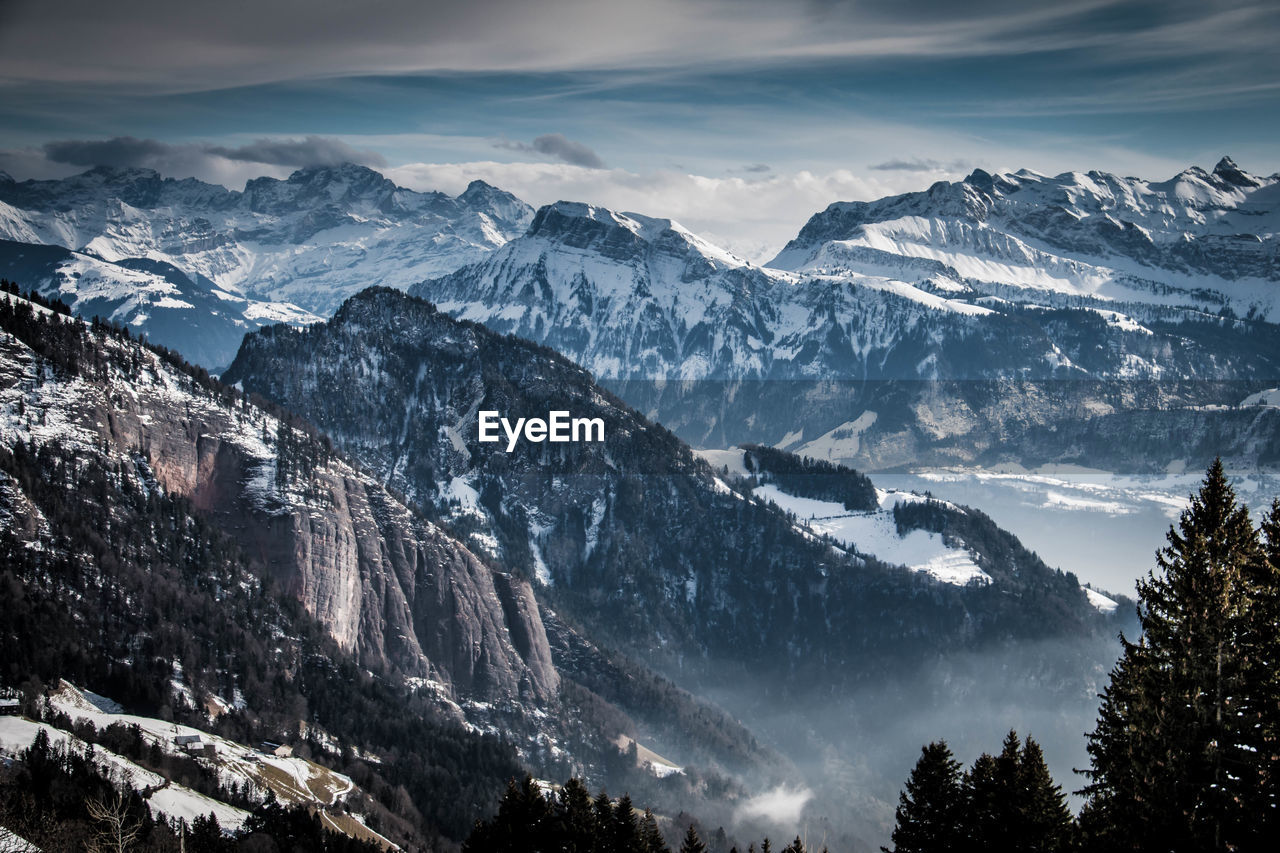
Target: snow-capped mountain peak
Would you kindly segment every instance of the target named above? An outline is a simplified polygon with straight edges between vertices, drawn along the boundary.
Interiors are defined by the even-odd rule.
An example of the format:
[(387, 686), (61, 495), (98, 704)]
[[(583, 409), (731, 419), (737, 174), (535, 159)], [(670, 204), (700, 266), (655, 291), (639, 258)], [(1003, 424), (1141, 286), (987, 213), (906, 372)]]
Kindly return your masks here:
[(815, 215), (769, 264), (790, 271), (829, 275), (868, 274), (892, 264), (922, 279), (944, 269), (948, 276), (985, 295), (1040, 304), (1057, 304), (1063, 295), (1183, 307), (1280, 318), (1280, 265), (1277, 261), (1276, 234), (1280, 227), (1280, 176), (1264, 178), (1246, 172), (1226, 156), (1209, 173), (1196, 165), (1165, 181), (1149, 181), (1096, 171), (1064, 173), (1050, 178), (1028, 170), (993, 175), (978, 169), (960, 182), (938, 182), (927, 190), (865, 202), (840, 202)]
[(598, 251), (617, 260), (641, 258), (645, 253), (656, 252), (709, 264), (718, 269), (747, 266), (746, 262), (704, 240), (673, 220), (648, 216), (632, 212), (618, 212), (581, 202), (559, 201), (538, 210), (525, 237), (543, 239), (573, 248)]
[[(205, 341), (197, 354), (183, 335), (156, 337), (155, 312), (120, 312), (121, 303), (101, 304), (98, 293), (81, 292), (80, 281), (66, 265), (35, 269), (30, 260), (52, 246), (112, 264), (141, 259), (168, 264), (194, 286), (255, 307), (256, 316), (329, 314), (346, 296), (373, 283), (402, 288), (475, 261), (525, 231), (534, 211), (513, 195), (477, 181), (457, 198), (440, 192), (419, 192), (400, 187), (372, 168), (351, 164), (301, 168), (284, 180), (268, 177), (250, 180), (242, 192), (196, 180), (164, 178), (153, 170), (98, 167), (62, 180), (0, 181), (0, 240), (14, 241), (0, 251), (0, 271), (13, 279), (123, 321), (212, 368), (227, 364), (238, 346), (246, 317), (225, 321), (240, 310), (221, 296), (203, 300), (214, 307), (204, 321), (193, 321)], [(93, 280), (116, 291), (132, 276), (102, 268)], [(210, 339), (213, 328), (226, 331), (217, 342)], [(281, 303), (284, 313), (263, 307)], [(188, 308), (201, 300), (185, 298)]]
[(1261, 185), (1260, 180), (1239, 168), (1232, 158), (1225, 156), (1214, 166), (1213, 174), (1221, 180), (1233, 185), (1243, 187), (1257, 187)]

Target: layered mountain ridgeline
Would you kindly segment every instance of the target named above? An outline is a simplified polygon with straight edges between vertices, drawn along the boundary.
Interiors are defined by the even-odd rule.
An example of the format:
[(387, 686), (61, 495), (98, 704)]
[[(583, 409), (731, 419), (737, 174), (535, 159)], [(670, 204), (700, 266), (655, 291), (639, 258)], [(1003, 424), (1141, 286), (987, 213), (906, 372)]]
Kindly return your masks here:
[[(606, 386), (695, 445), (716, 447), (757, 441), (877, 470), (908, 464), (974, 463), (997, 444), (1016, 447), (1028, 428), (1051, 428), (1096, 414), (1175, 410), (1203, 421), (1207, 430), (1230, 431), (1235, 424), (1204, 406), (1234, 406), (1254, 392), (1280, 384), (1280, 329), (1268, 321), (1275, 282), (1273, 179), (1241, 178), (1249, 188), (1189, 173), (1164, 189), (1107, 176), (994, 180), (981, 174), (919, 194), (867, 204), (836, 205), (813, 220), (776, 262), (791, 269), (757, 268), (697, 238), (673, 222), (563, 202), (540, 209), (527, 233), (478, 263), (410, 288), (451, 314), (546, 344), (591, 370)], [(1201, 201), (1180, 201), (1169, 210), (1166, 230), (1149, 238), (1164, 247), (1200, 232), (1203, 244), (1228, 248), (1195, 252), (1200, 267), (1152, 267), (1146, 284), (1072, 258), (1053, 265), (1027, 248), (1018, 267), (990, 232), (1000, 224), (1043, 220), (1039, 213), (1066, 198), (1075, 199), (1070, 215), (1105, 226), (1128, 198), (1152, 228), (1162, 199), (1187, 197), (1192, 182), (1203, 189)], [(917, 228), (917, 243), (889, 243), (879, 237), (880, 220)], [(1137, 469), (1166, 466), (1180, 451), (1169, 447), (1128, 460)], [(1105, 255), (1118, 269), (1154, 260), (1118, 254), (1123, 244), (1105, 245)], [(1218, 233), (1251, 225), (1260, 236), (1234, 241)], [(839, 248), (844, 263), (827, 262)]]
[(533, 211), (511, 195), (477, 180), (456, 197), (437, 192), (420, 193), (400, 187), (368, 168), (350, 165), (301, 169), (285, 180), (255, 178), (240, 192), (192, 179), (164, 179), (151, 170), (100, 168), (63, 180), (18, 182), (0, 175), (0, 238), (0, 274), (68, 302), (81, 317), (99, 315), (143, 333), (213, 370), (229, 363), (245, 330), (270, 322), (309, 322), (332, 311), (342, 299), (371, 282), (404, 287), (427, 276), (442, 274), (477, 259), (523, 231)]
[(726, 779), (691, 767), (658, 779), (616, 746), (621, 737), (680, 747), (680, 760), (747, 773), (760, 785), (787, 771), (785, 763), (761, 749), (739, 724), (642, 668), (612, 656), (549, 613), (545, 622), (527, 581), (489, 565), (336, 452), (309, 427), (278, 409), (265, 408), (164, 351), (143, 346), (118, 329), (81, 322), (8, 293), (0, 297), (0, 439), (0, 529), (8, 594), (2, 636), (6, 682), (67, 678), (144, 712), (172, 714), (207, 727), (206, 708), (217, 706), (219, 731), (241, 742), (305, 740), (383, 802), (390, 822), (409, 840), (440, 832), (458, 840), (520, 765), (557, 775), (578, 772), (649, 794), (651, 801), (696, 803), (704, 784), (732, 798), (740, 790)]
[(109, 262), (90, 253), (73, 251), (61, 247), (0, 240), (0, 276), (10, 281), (29, 282), (44, 296), (68, 302), (76, 315), (85, 318), (98, 317), (125, 326), (159, 343), (177, 348), (192, 361), (216, 370), (227, 364), (246, 331), (279, 322), (302, 324), (318, 321), (319, 317), (286, 302), (264, 302), (220, 290), (214, 283), (198, 275), (192, 278), (168, 262), (135, 257)]
[[(856, 472), (757, 447), (750, 466), (725, 452), (706, 463), (664, 428), (648, 421), (595, 385), (585, 371), (544, 347), (449, 317), (429, 304), (388, 289), (371, 289), (350, 299), (329, 321), (300, 331), (280, 326), (249, 335), (225, 379), (303, 413), (384, 480), (431, 508), (471, 545), (536, 579), (535, 593), (565, 618), (658, 666), (739, 716), (796, 762), (816, 789), (812, 808), (867, 838), (888, 830), (900, 768), (919, 747), (919, 733), (944, 727), (957, 744), (979, 743), (1015, 724), (1046, 740), (1056, 772), (1079, 765), (1098, 687), (1116, 655), (1115, 632), (1132, 617), (1130, 607), (1097, 607), (1073, 577), (1048, 567), (979, 513), (916, 496), (882, 492)], [(605, 422), (604, 443), (491, 443), (479, 442), (479, 412), (492, 410), (513, 421), (558, 410)], [(923, 510), (894, 517), (897, 502), (921, 503)]]
[[(1110, 632), (1072, 576), (1049, 571), (1035, 582), (1054, 603), (1046, 609), (1029, 606), (1001, 584), (946, 585), (850, 552), (797, 527), (776, 509), (729, 488), (679, 440), (597, 387), (585, 371), (543, 347), (452, 319), (427, 303), (387, 289), (370, 289), (349, 300), (329, 321), (300, 331), (279, 325), (249, 336), (225, 378), (307, 417), (387, 481), (471, 532), (469, 542), (538, 580), (543, 598), (623, 648), (661, 660), (670, 672), (731, 680), (740, 667), (781, 677), (813, 675), (853, 682), (948, 647), (972, 647), (1009, 638)], [(480, 443), (477, 413), (490, 409), (513, 420), (559, 410), (605, 423), (604, 443), (518, 443), (508, 454), (505, 443)]]
[(938, 182), (927, 190), (868, 202), (839, 202), (816, 214), (769, 265), (779, 269), (866, 273), (877, 265), (927, 276), (942, 270), (973, 290), (1014, 298), (1040, 299), (1027, 291), (1098, 296), (1123, 302), (1184, 305), (1215, 313), (1228, 308), (1235, 313), (1280, 321), (1280, 303), (1271, 284), (1280, 279), (1277, 233), (1280, 222), (1280, 175), (1252, 176), (1225, 156), (1210, 173), (1193, 166), (1168, 180), (1155, 182), (1094, 171), (1045, 176), (1028, 170), (992, 175), (978, 169), (961, 182)]

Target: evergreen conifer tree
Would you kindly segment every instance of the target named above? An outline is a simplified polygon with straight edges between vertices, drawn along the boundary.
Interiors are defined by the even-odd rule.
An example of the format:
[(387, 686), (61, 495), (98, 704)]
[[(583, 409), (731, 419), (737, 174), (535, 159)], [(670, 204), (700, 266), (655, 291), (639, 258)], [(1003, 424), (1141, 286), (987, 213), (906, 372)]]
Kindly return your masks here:
[(1043, 753), (1038, 743), (1028, 736), (1024, 741), (1019, 761), (1017, 786), (1018, 796), (1018, 820), (1015, 842), (1017, 849), (1031, 853), (1060, 853), (1071, 849), (1074, 842), (1074, 820), (1061, 787), (1054, 782), (1045, 762)]
[(630, 796), (625, 794), (613, 808), (613, 817), (607, 831), (608, 837), (608, 849), (617, 853), (644, 853), (638, 820)]
[(1246, 574), (1249, 609), (1241, 650), (1246, 656), (1244, 678), (1246, 689), (1238, 704), (1242, 725), (1241, 750), (1233, 757), (1240, 759), (1229, 766), (1232, 772), (1240, 775), (1245, 793), (1244, 811), (1255, 816), (1250, 847), (1276, 837), (1280, 830), (1280, 500), (1274, 500), (1261, 522), (1261, 555)]
[(560, 825), (563, 835), (564, 853), (587, 853), (595, 849), (598, 830), (595, 813), (589, 791), (581, 780), (575, 777), (566, 781), (559, 798), (559, 806)]
[(964, 797), (960, 781), (960, 765), (954, 758), (945, 741), (937, 741), (923, 747), (921, 756), (911, 773), (901, 794), (896, 816), (897, 821), (891, 837), (895, 853), (928, 853), (954, 850)]
[(551, 805), (533, 779), (528, 774), (520, 784), (511, 779), (500, 803), (497, 815), (491, 821), (477, 821), (475, 827), (463, 846), (464, 853), (511, 853), (558, 849), (552, 825)]
[(640, 823), (640, 829), (645, 853), (669, 853), (669, 849), (660, 831), (655, 817), (651, 809), (646, 808)]
[(979, 756), (963, 779), (963, 796), (956, 827), (956, 839), (954, 849), (969, 851), (1012, 850), (1018, 818), (1020, 752), (1018, 736), (1011, 730), (1004, 740), (1001, 752), (995, 756), (985, 753)]
[(1246, 509), (1238, 504), (1219, 459), (1210, 468), (1203, 484), (1157, 556), (1157, 569), (1138, 583), (1142, 637), (1136, 644), (1125, 640), (1123, 654), (1104, 693), (1095, 731), (1089, 736), (1090, 784), (1083, 790), (1089, 800), (1082, 819), (1091, 849), (1201, 851), (1237, 849), (1251, 833), (1252, 816), (1243, 807), (1254, 798), (1241, 766), (1252, 760), (1242, 754), (1245, 724), (1241, 709), (1247, 695), (1249, 616), (1248, 575), (1263, 557)]
[(593, 808), (597, 830), (597, 839), (602, 839), (613, 821), (613, 804), (606, 790), (602, 789), (593, 801)]
[(706, 845), (699, 836), (693, 824), (690, 824), (680, 848), (679, 853), (708, 853), (708, 849)]

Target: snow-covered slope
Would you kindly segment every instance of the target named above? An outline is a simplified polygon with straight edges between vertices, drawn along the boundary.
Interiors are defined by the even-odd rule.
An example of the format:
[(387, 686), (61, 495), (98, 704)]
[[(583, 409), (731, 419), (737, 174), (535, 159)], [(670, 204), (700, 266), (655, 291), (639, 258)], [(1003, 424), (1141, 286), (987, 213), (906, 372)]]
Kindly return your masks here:
[(753, 489), (753, 494), (775, 504), (796, 517), (797, 521), (818, 534), (829, 536), (841, 544), (889, 563), (900, 564), (948, 583), (962, 585), (972, 582), (989, 583), (991, 579), (976, 563), (972, 554), (963, 548), (947, 545), (939, 533), (922, 530), (897, 531), (891, 508), (898, 502), (925, 499), (910, 493), (882, 492), (882, 508), (869, 512), (851, 512), (837, 502), (825, 501), (788, 494), (772, 483)]
[[(180, 322), (198, 328), (222, 322), (211, 318), (215, 310), (253, 328), (264, 322), (308, 322), (310, 312), (329, 314), (344, 297), (373, 283), (403, 288), (423, 278), (443, 274), (481, 257), (524, 230), (533, 211), (516, 197), (476, 180), (458, 197), (405, 190), (368, 168), (350, 165), (301, 169), (286, 180), (259, 177), (238, 192), (192, 179), (168, 180), (149, 170), (97, 168), (62, 181), (16, 181), (0, 175), (0, 237), (27, 246), (57, 246), (77, 254), (61, 260), (36, 281), (18, 279), (22, 264), (5, 275), (29, 287), (40, 283), (45, 291), (60, 290), (68, 301), (94, 300), (103, 288), (146, 293), (159, 292), (154, 281), (140, 282), (120, 265), (161, 265), (205, 293), (207, 305), (198, 305), (198, 314)], [(145, 322), (155, 314), (114, 301), (113, 311), (159, 340)], [(244, 330), (224, 335), (218, 361), (201, 361), (212, 368), (227, 364)], [(23, 257), (22, 247), (11, 247), (0, 263)], [(79, 266), (95, 267), (87, 279)]]
[[(76, 725), (90, 724), (99, 733), (114, 725), (136, 727), (143, 744), (156, 754), (190, 757), (217, 779), (222, 788), (235, 791), (248, 800), (262, 802), (271, 797), (285, 805), (303, 805), (313, 809), (328, 829), (394, 847), (357, 817), (347, 814), (348, 805), (363, 798), (353, 779), (302, 757), (269, 753), (192, 727), (145, 716), (124, 713), (113, 703), (63, 681), (49, 695), (49, 709), (56, 714), (63, 714)], [(14, 757), (30, 746), (39, 731), (45, 731), (51, 747), (92, 757), (97, 767), (118, 785), (139, 791), (155, 816), (190, 822), (213, 813), (224, 832), (238, 832), (251, 815), (247, 810), (200, 793), (95, 743), (90, 752), (89, 744), (72, 732), (53, 725), (17, 717), (0, 717), (0, 752)]]
[(1277, 252), (1280, 223), (1280, 176), (1258, 177), (1241, 170), (1230, 158), (1223, 158), (1210, 173), (1193, 166), (1168, 180), (1156, 182), (1098, 172), (1072, 172), (1050, 177), (1026, 170), (993, 176), (978, 169), (961, 183), (938, 182), (928, 190), (867, 202), (840, 202), (815, 215), (769, 265), (782, 269), (836, 275), (860, 275), (891, 270), (910, 281), (944, 272), (974, 290), (1029, 302), (1075, 297), (1193, 307), (1214, 312), (1228, 308), (1240, 316), (1255, 314), (1274, 321), (1280, 318), (1280, 257)]
[[(1033, 276), (986, 269), (995, 284), (970, 278), (978, 269), (875, 249), (874, 263), (825, 264), (832, 241), (857, 205), (837, 206), (811, 223), (783, 257), (797, 259), (804, 243), (814, 256), (791, 271), (756, 267), (718, 249), (671, 221), (561, 201), (540, 209), (528, 231), (479, 262), (409, 289), (454, 316), (544, 343), (578, 362), (631, 404), (698, 447), (763, 442), (875, 469), (917, 462), (938, 442), (952, 442), (939, 461), (971, 461), (1008, 433), (1082, 417), (1152, 408), (1163, 410), (1234, 404), (1280, 377), (1280, 325), (1211, 312), (1228, 304), (1198, 290), (1041, 287)], [(922, 212), (931, 202), (973, 240), (937, 236), (950, 250), (991, 244), (991, 179), (980, 185), (945, 185), (887, 208), (910, 208), (909, 221), (923, 228)], [(1026, 269), (1039, 275), (1053, 265), (1029, 254)], [(1272, 183), (1235, 193), (1253, 200)], [(1247, 276), (1227, 283), (1253, 293)], [(1014, 213), (1035, 221), (1035, 208)], [(1256, 217), (1259, 227), (1271, 222), (1270, 213)], [(1279, 282), (1258, 292), (1280, 292)]]
[(64, 300), (79, 317), (101, 317), (182, 353), (186, 359), (216, 371), (230, 362), (245, 332), (278, 322), (304, 326), (321, 318), (290, 303), (262, 301), (227, 292), (202, 277), (194, 280), (168, 262), (137, 259), (108, 262), (94, 255), (58, 247), (0, 240), (0, 275), (48, 298)]
[(415, 285), (409, 292), (432, 301), (451, 315), (545, 343), (563, 352), (601, 378), (694, 380), (839, 375), (849, 371), (861, 374), (869, 352), (883, 352), (934, 315), (959, 322), (996, 313), (984, 306), (955, 300), (881, 276), (837, 279), (797, 275), (756, 267), (711, 244), (671, 220), (615, 212), (582, 203), (560, 202), (540, 209), (527, 233), (480, 262), (444, 277)]
[[(826, 538), (844, 549), (908, 568), (956, 586), (986, 585), (1032, 575), (1043, 567), (1042, 561), (978, 511), (914, 491), (878, 488), (858, 472), (826, 461), (802, 460), (799, 456), (756, 445), (718, 450), (700, 450), (695, 453), (719, 472), (734, 488), (782, 508), (800, 530)], [(1089, 590), (1089, 602), (1105, 614), (1115, 609), (1116, 602)]]
[[(229, 830), (239, 830), (249, 817), (249, 813), (206, 796), (177, 783), (169, 783), (161, 776), (107, 750), (96, 748), (92, 752), (96, 765), (110, 777), (139, 791), (148, 792), (147, 800), (155, 818), (161, 815), (190, 822), (195, 818), (214, 814), (221, 826)], [(87, 754), (89, 745), (73, 735), (48, 725), (16, 717), (0, 717), (0, 752), (13, 757), (30, 746), (40, 731), (45, 731), (52, 746), (82, 755)]]

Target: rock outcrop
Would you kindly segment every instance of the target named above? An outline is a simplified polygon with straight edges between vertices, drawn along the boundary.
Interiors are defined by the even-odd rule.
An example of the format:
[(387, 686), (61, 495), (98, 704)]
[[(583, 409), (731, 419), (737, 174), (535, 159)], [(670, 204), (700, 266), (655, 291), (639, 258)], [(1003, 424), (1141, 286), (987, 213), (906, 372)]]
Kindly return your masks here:
[(364, 665), (440, 682), (449, 695), (484, 700), (504, 698), (544, 701), (554, 696), (559, 685), (545, 633), (527, 581), (491, 569), (459, 542), (417, 514), (373, 479), (329, 452), (322, 441), (231, 394), (200, 382), (146, 349), (101, 331), (102, 355), (72, 376), (11, 334), (0, 335), (0, 437), (7, 445), (19, 441), (51, 442), (143, 466), (151, 474), (148, 486), (188, 498), (201, 515), (235, 539), (258, 570), (290, 592)]

